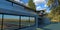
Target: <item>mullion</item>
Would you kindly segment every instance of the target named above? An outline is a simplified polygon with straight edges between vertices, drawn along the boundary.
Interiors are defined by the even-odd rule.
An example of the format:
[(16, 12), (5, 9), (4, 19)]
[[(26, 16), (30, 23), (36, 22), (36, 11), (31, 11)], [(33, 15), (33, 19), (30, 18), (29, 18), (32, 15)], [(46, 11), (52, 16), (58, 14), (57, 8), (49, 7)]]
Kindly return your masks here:
[(1, 30), (3, 30), (3, 26), (4, 14), (2, 14), (2, 19)]
[(30, 16), (29, 19), (29, 23), (31, 26), (30, 21)]
[(19, 16), (19, 30), (21, 27), (21, 16)]

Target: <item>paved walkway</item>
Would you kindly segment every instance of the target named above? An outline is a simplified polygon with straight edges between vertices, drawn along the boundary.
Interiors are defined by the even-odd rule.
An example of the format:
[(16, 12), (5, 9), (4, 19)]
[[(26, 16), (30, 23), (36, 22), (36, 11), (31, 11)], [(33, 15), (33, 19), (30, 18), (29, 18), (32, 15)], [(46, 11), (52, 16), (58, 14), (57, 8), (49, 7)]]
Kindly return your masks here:
[[(51, 23), (50, 25), (50, 19), (49, 18), (45, 18), (43, 19), (44, 23), (43, 21), (44, 24), (41, 25), (41, 23), (38, 29), (37, 27), (37, 30), (60, 30), (60, 23)], [(49, 25), (46, 25), (47, 24)]]
[(41, 28), (37, 28), (37, 30), (60, 30), (60, 23), (53, 23), (55, 24), (51, 24), (46, 26), (42, 29)]

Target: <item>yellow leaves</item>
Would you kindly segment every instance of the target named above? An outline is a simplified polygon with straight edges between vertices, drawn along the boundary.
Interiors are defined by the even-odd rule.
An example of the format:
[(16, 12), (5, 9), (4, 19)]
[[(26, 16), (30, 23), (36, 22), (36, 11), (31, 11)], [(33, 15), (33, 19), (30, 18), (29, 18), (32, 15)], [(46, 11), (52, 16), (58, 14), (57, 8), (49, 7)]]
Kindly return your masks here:
[(54, 0), (48, 0), (48, 1), (47, 5), (50, 6), (50, 4), (54, 3)]
[(60, 3), (60, 0), (58, 0), (59, 1)]
[(50, 21), (60, 22), (60, 15), (56, 16)]
[[(60, 5), (55, 6), (55, 8), (53, 8), (54, 6), (54, 2), (55, 0), (49, 0), (47, 4), (49, 7), (51, 3), (52, 4), (53, 2), (53, 6), (50, 13), (49, 12), (48, 17), (52, 18), (52, 21), (56, 21), (56, 22), (60, 21)], [(57, 3), (60, 3), (60, 0), (56, 0), (59, 2)]]

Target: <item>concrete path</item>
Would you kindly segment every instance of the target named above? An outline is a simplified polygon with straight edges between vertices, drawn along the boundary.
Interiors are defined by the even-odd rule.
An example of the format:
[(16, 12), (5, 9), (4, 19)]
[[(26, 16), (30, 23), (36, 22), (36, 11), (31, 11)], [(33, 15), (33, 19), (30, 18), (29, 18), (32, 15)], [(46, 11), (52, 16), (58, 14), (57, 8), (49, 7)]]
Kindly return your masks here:
[(37, 28), (37, 30), (56, 30), (60, 30), (60, 23), (54, 23), (56, 24), (51, 24), (46, 26), (42, 29), (41, 28)]

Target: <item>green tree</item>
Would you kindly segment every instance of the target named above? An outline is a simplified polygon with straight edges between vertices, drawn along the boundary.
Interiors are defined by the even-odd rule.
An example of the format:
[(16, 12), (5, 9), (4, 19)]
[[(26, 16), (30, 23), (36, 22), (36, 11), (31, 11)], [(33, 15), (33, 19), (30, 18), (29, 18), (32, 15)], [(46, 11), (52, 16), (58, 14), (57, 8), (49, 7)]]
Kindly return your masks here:
[(51, 8), (53, 7), (57, 7), (56, 6), (58, 2), (58, 5), (60, 5), (60, 0), (48, 0), (47, 4), (49, 7), (52, 6)]
[[(60, 20), (60, 0), (48, 0), (47, 6), (48, 5), (50, 8), (51, 6), (50, 14), (49, 12), (48, 17), (52, 18), (54, 20)], [(56, 4), (58, 1), (58, 5), (55, 6), (55, 2)], [(56, 1), (57, 1), (57, 2), (56, 3)]]
[(49, 7), (51, 3), (52, 5), (54, 2), (54, 0), (48, 0), (47, 6), (48, 5)]
[(33, 9), (36, 10), (36, 7), (34, 2), (32, 1), (34, 0), (29, 0), (28, 5), (28, 7)]

